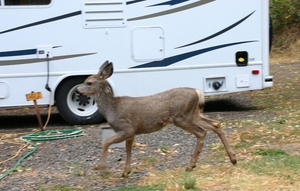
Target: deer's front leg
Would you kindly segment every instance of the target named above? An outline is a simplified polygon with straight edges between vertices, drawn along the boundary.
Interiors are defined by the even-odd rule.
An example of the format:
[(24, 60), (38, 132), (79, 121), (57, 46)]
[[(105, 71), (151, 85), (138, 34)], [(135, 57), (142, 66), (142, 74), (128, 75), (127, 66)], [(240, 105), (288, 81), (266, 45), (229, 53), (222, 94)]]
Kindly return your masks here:
[(99, 161), (96, 165), (96, 169), (100, 170), (104, 170), (106, 168), (107, 164), (107, 163), (108, 149), (111, 144), (119, 143), (126, 140), (129, 137), (125, 134), (121, 132), (117, 132), (116, 134), (108, 138), (103, 142), (102, 147), (102, 153)]
[(127, 178), (129, 174), (131, 171), (131, 156), (132, 146), (134, 141), (134, 137), (132, 138), (131, 138), (127, 140), (126, 141), (126, 163), (125, 168), (123, 172), (122, 177), (123, 177)]

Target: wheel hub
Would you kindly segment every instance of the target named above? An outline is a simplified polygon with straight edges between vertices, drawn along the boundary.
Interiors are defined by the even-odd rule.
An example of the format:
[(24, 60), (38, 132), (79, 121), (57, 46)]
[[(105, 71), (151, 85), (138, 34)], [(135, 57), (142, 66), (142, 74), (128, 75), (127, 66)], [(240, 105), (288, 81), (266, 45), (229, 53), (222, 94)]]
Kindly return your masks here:
[(83, 105), (84, 106), (88, 105), (90, 102), (91, 97), (83, 95), (83, 94), (78, 93), (77, 96), (76, 101), (77, 101), (79, 105)]

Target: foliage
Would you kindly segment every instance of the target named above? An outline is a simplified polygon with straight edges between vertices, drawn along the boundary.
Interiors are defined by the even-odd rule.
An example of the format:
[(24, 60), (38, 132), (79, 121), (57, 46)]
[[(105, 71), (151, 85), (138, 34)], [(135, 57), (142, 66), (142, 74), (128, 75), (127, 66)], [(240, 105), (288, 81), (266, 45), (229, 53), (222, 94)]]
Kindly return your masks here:
[(288, 55), (292, 56), (294, 51), (298, 49), (298, 45), (300, 41), (300, 0), (270, 0), (270, 16), (272, 20), (273, 28), (272, 51), (274, 56), (281, 58), (283, 53), (290, 54)]
[(270, 0), (270, 14), (273, 21), (274, 30), (276, 31), (281, 29), (282, 28), (289, 28), (294, 25), (299, 25), (300, 23), (300, 1), (298, 0)]

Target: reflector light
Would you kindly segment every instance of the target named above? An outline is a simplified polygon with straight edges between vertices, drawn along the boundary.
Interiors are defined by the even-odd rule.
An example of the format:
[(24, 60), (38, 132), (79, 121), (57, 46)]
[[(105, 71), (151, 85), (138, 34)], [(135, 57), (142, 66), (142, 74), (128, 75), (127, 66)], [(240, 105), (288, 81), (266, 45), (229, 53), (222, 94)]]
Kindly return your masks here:
[(252, 70), (252, 74), (259, 74), (259, 70)]

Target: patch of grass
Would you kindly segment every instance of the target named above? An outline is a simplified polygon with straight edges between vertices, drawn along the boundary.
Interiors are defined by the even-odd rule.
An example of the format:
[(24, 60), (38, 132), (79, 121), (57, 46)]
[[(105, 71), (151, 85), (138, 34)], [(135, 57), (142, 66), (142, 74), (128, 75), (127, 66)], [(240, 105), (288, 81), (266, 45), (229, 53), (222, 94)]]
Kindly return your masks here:
[(140, 159), (143, 161), (138, 165), (143, 168), (148, 168), (154, 165), (158, 160), (154, 157), (145, 157)]
[(195, 187), (196, 183), (196, 178), (195, 178), (190, 175), (191, 174), (187, 172), (187, 174), (186, 172), (183, 178), (182, 177), (181, 183), (187, 191), (188, 190), (196, 190), (197, 188)]
[(181, 169), (172, 169), (174, 170), (160, 171), (161, 172), (155, 171), (155, 174), (151, 173), (149, 173), (147, 177), (141, 181), (140, 180), (140, 185), (143, 186), (153, 186), (156, 188), (161, 188), (165, 191), (182, 191), (187, 190), (196, 191), (200, 191), (200, 190), (197, 185), (197, 178), (194, 174), (193, 172), (186, 172)]
[(81, 167), (85, 165), (82, 163), (77, 163), (73, 162), (68, 165), (70, 169), (76, 169)]
[(78, 176), (86, 176), (86, 171), (82, 170), (82, 168), (83, 168), (85, 164), (81, 163), (77, 163), (73, 162), (69, 164), (68, 163), (68, 167), (72, 173), (76, 174)]
[(249, 146), (253, 145), (253, 144), (246, 141), (242, 141), (232, 146), (233, 148), (233, 149), (237, 150), (235, 149), (239, 149), (244, 148), (244, 149), (249, 147)]
[(100, 177), (103, 179), (110, 179), (112, 175), (111, 172), (110, 172), (107, 170), (102, 170), (100, 173)]
[(300, 128), (296, 128), (292, 130), (291, 129), (290, 135), (293, 136), (300, 136)]
[(157, 162), (157, 159), (154, 157), (146, 157), (141, 159), (143, 160), (143, 161), (147, 163), (151, 163), (152, 164)]
[(86, 176), (87, 174), (87, 172), (83, 171), (77, 171), (76, 174), (78, 176)]
[(259, 149), (258, 151), (253, 154), (264, 156), (275, 157), (281, 157), (285, 155), (289, 155), (287, 153), (279, 149)]
[(283, 124), (284, 124), (288, 121), (288, 117), (286, 116), (282, 116), (276, 120), (276, 123)]
[(165, 145), (160, 145), (159, 148), (163, 153), (168, 153), (169, 151), (169, 147)]
[(259, 149), (258, 151), (253, 154), (260, 157), (250, 161), (247, 163), (243, 164), (243, 167), (254, 172), (255, 173), (261, 175), (274, 175), (282, 177), (291, 177), (291, 175), (298, 174), (298, 177), (300, 172), (299, 168), (300, 162), (300, 157), (298, 156), (294, 156), (290, 155), (283, 151), (279, 149)]
[(159, 187), (151, 186), (129, 186), (128, 187), (118, 188), (120, 189), (115, 189), (112, 191), (163, 191), (164, 189)]
[(40, 191), (45, 191), (43, 190), (52, 191), (84, 191), (88, 190), (86, 188), (76, 187), (72, 187), (64, 185), (56, 185), (54, 186), (49, 187), (45, 188), (45, 187), (40, 188)]

